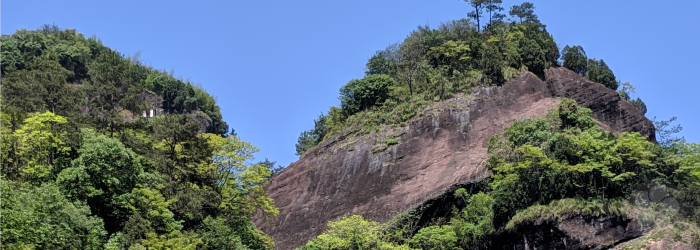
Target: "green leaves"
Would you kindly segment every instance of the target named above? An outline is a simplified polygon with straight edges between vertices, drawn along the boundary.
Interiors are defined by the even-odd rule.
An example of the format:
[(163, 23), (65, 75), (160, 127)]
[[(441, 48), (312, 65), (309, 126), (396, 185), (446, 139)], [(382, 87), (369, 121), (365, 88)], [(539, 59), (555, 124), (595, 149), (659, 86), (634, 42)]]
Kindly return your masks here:
[[(460, 211), (455, 211), (456, 213), (450, 222), (451, 226), (457, 234), (455, 240), (459, 239), (459, 244), (463, 247), (480, 249), (488, 247), (488, 235), (494, 230), (493, 223), (494, 212), (493, 207), (494, 202), (491, 196), (482, 192), (480, 192), (470, 197), (465, 208)], [(444, 249), (452, 249), (450, 248), (441, 248)]]
[(573, 101), (563, 99), (556, 113), (552, 113), (545, 118), (515, 122), (501, 134), (493, 137), (489, 142), (489, 152), (493, 153), (488, 165), (494, 172), (490, 185), (493, 190), (498, 225), (503, 225), (514, 212), (534, 204), (545, 204), (553, 200), (566, 198), (599, 199), (625, 197), (641, 183), (658, 175), (652, 162), (655, 156), (651, 151), (652, 144), (638, 133), (623, 132), (619, 136), (601, 129), (590, 116), (590, 110), (581, 108)]
[(361, 80), (352, 80), (340, 89), (340, 95), (341, 107), (346, 114), (349, 115), (380, 105), (388, 98), (389, 88), (390, 86), (394, 85), (394, 79), (386, 75), (369, 75)]
[(1, 207), (2, 211), (2, 234), (0, 238), (4, 248), (13, 249), (101, 249), (107, 234), (104, 229), (102, 219), (91, 215), (89, 206), (75, 205), (65, 198), (58, 187), (50, 183), (46, 183), (40, 186), (33, 187), (5, 180), (0, 180), (0, 193), (2, 201)]
[(458, 238), (452, 226), (448, 225), (442, 226), (432, 226), (421, 228), (411, 239), (409, 243), (412, 247), (420, 249), (439, 250), (455, 250), (460, 249), (457, 245)]
[(202, 135), (215, 150), (213, 158), (213, 166), (216, 172), (218, 188), (220, 190), (222, 201), (219, 207), (240, 216), (250, 218), (256, 210), (260, 210), (267, 215), (275, 216), (280, 213), (275, 206), (273, 200), (267, 196), (267, 192), (262, 188), (269, 182), (269, 178), (272, 174), (269, 168), (262, 164), (257, 164), (249, 165), (246, 163), (253, 160), (253, 153), (259, 151), (251, 143), (241, 141), (237, 136), (220, 137), (212, 134), (204, 134)]
[(66, 195), (74, 201), (84, 201), (95, 209), (97, 215), (106, 219), (106, 228), (111, 233), (117, 231), (126, 220), (130, 211), (125, 208), (127, 196), (137, 184), (138, 178), (143, 172), (143, 158), (137, 155), (117, 140), (97, 133), (90, 129), (81, 129), (83, 139), (78, 158), (72, 161), (72, 166), (61, 171), (56, 180), (59, 185), (64, 188)]
[(586, 54), (582, 47), (577, 45), (578, 46), (569, 47), (567, 44), (563, 49), (561, 54), (563, 55), (563, 66), (573, 71), (582, 76), (584, 76), (587, 74), (588, 64), (587, 66), (588, 60)]
[(350, 216), (345, 216), (337, 221), (329, 221), (327, 228), (322, 234), (310, 241), (304, 246), (298, 249), (304, 250), (341, 249), (403, 249), (410, 250), (405, 246), (398, 246), (388, 242), (383, 239), (382, 224), (369, 220), (365, 220), (361, 215), (354, 215)]
[(588, 63), (587, 73), (586, 77), (590, 80), (594, 82), (599, 83), (605, 86), (610, 89), (615, 90), (617, 89), (619, 84), (615, 76), (611, 70), (607, 65), (601, 58), (601, 60), (589, 59), (587, 65)]
[[(10, 174), (14, 173), (19, 169), (22, 173), (18, 173), (25, 180), (33, 180), (37, 181), (46, 178), (52, 171), (55, 159), (67, 153), (71, 149), (63, 142), (66, 136), (66, 132), (56, 132), (53, 127), (57, 124), (63, 124), (67, 122), (65, 118), (46, 111), (46, 112), (33, 114), (23, 121), (22, 126), (10, 135), (6, 134), (1, 135), (6, 138), (6, 145), (11, 147), (14, 146), (14, 152), (5, 152), (9, 157), (12, 153), (16, 154), (16, 161), (13, 161), (14, 168), (8, 169)], [(10, 150), (13, 148), (3, 148), (3, 150)]]

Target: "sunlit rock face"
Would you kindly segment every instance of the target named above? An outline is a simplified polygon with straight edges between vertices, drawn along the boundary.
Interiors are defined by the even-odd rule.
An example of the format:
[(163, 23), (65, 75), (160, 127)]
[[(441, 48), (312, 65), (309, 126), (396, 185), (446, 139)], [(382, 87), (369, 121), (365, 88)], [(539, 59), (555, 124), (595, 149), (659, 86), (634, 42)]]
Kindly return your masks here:
[[(488, 176), (489, 172), (483, 165), (487, 157), (486, 148), (488, 139), (510, 125), (513, 121), (544, 116), (549, 109), (556, 108), (562, 97), (574, 99), (582, 106), (592, 109), (594, 118), (606, 129), (616, 132), (627, 131), (637, 131), (655, 141), (653, 125), (641, 112), (620, 98), (616, 92), (596, 83), (591, 82), (564, 68), (549, 68), (543, 79), (528, 72), (522, 73), (518, 78), (498, 87), (484, 88), (471, 95), (459, 94), (452, 98), (432, 105), (404, 126), (385, 126), (378, 132), (363, 134), (351, 129), (325, 141), (274, 177), (266, 188), (280, 211), (279, 216), (271, 220), (265, 220), (258, 216), (253, 219), (257, 226), (272, 237), (279, 249), (293, 249), (303, 245), (310, 239), (322, 233), (328, 221), (337, 219), (345, 214), (360, 214), (369, 219), (386, 222), (398, 213), (411, 210), (429, 201), (432, 205), (447, 191), (457, 186), (476, 182)], [(400, 142), (395, 145), (385, 144), (385, 139), (395, 139)]]

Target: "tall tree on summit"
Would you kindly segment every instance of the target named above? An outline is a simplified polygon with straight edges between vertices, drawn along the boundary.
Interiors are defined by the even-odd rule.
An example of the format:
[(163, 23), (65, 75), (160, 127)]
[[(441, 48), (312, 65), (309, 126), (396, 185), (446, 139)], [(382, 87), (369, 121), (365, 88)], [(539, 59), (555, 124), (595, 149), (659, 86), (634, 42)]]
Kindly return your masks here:
[(477, 29), (480, 33), (480, 18), (483, 10), (486, 6), (488, 1), (490, 0), (463, 0), (466, 2), (470, 4), (474, 9), (475, 10), (468, 13), (468, 17), (473, 19), (476, 20), (477, 24)]
[(539, 21), (537, 17), (538, 16), (534, 14), (534, 8), (535, 10), (534, 4), (533, 4), (529, 2), (524, 2), (523, 4), (517, 5), (512, 6), (509, 12), (510, 15), (513, 16), (517, 17), (520, 19), (520, 23), (522, 23), (524, 18), (526, 22), (537, 22)]
[(498, 20), (505, 16), (504, 15), (499, 13), (501, 10), (502, 12), (504, 8), (500, 6), (502, 4), (502, 0), (487, 0), (485, 4), (485, 8), (489, 14), (489, 24), (491, 24), (495, 18), (495, 20)]

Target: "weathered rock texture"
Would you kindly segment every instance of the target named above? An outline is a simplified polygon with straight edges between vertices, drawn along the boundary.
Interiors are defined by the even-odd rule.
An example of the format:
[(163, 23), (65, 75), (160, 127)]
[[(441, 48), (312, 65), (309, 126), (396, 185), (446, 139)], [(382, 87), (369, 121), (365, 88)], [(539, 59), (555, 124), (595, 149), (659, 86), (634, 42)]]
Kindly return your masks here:
[(502, 234), (492, 241), (492, 249), (523, 250), (530, 250), (569, 249), (573, 250), (582, 249), (605, 249), (623, 241), (640, 237), (652, 228), (648, 225), (644, 225), (640, 220), (623, 216), (607, 216), (591, 217), (585, 218), (581, 216), (575, 216), (559, 222), (555, 221), (547, 221), (543, 223), (529, 223), (524, 225), (520, 225), (516, 231)]
[[(345, 214), (360, 214), (369, 219), (385, 222), (398, 212), (408, 211), (440, 195), (452, 187), (478, 181), (486, 177), (488, 173), (483, 164), (487, 157), (486, 148), (488, 139), (516, 120), (544, 116), (549, 109), (557, 107), (561, 97), (573, 98), (582, 106), (593, 109), (595, 118), (605, 127), (613, 131), (638, 131), (654, 141), (654, 129), (651, 122), (635, 108), (620, 98), (616, 92), (596, 83), (591, 82), (564, 68), (551, 68), (546, 71), (546, 82), (528, 72), (522, 73), (519, 78), (500, 87), (485, 88), (471, 96), (459, 95), (452, 99), (435, 104), (424, 111), (422, 116), (414, 118), (407, 126), (394, 128), (386, 127), (382, 132), (366, 135), (348, 131), (324, 142), (273, 178), (267, 189), (280, 211), (279, 217), (270, 221), (254, 218), (255, 224), (272, 237), (279, 249), (291, 249), (300, 246), (323, 231), (328, 221), (336, 219)], [(383, 141), (388, 138), (396, 139), (401, 143), (390, 147)]]

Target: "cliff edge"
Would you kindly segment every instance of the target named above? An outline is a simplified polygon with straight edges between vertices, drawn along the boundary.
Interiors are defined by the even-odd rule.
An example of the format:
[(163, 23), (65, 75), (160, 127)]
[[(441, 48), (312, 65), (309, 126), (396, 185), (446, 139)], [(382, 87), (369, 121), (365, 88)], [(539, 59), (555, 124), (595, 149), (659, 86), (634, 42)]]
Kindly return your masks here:
[[(636, 131), (655, 141), (653, 125), (641, 112), (620, 98), (618, 94), (600, 84), (591, 82), (564, 67), (546, 69), (544, 81), (531, 73), (523, 72), (518, 78), (499, 87), (484, 88), (472, 95), (460, 94), (451, 99), (435, 103), (402, 127), (385, 127), (379, 132), (361, 134), (354, 130), (348, 130), (322, 143), (273, 178), (266, 188), (281, 213), (275, 219), (267, 221), (256, 215), (254, 223), (273, 238), (278, 249), (292, 249), (303, 245), (310, 239), (322, 233), (328, 221), (336, 219), (345, 214), (360, 214), (375, 221), (386, 222), (399, 212), (409, 211), (459, 185), (477, 182), (488, 176), (488, 171), (483, 164), (487, 157), (486, 148), (488, 139), (501, 131), (515, 120), (544, 116), (549, 109), (556, 108), (562, 97), (576, 100), (580, 106), (590, 108), (593, 112), (593, 117), (605, 128), (616, 132), (627, 131)], [(399, 144), (388, 143), (386, 139), (395, 139)]]

